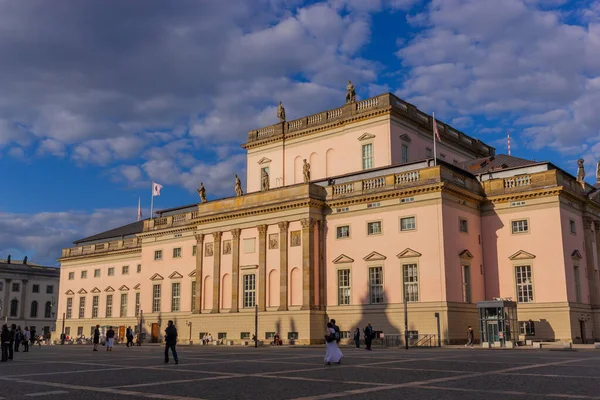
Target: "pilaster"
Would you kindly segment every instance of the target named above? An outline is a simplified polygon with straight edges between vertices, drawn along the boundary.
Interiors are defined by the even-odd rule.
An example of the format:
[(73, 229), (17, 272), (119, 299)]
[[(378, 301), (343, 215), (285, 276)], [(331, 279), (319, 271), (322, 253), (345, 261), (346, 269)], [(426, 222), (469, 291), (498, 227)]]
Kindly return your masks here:
[(598, 263), (600, 262), (600, 221), (594, 221), (594, 230), (595, 248), (596, 256), (592, 263), (587, 264), (588, 277), (590, 297), (590, 303), (592, 307), (596, 307), (600, 306), (600, 276)]
[(289, 221), (283, 221), (278, 223), (280, 234), (279, 246), (280, 250), (280, 299), (278, 311), (288, 311), (288, 297), (289, 293), (288, 286), (288, 235)]
[(202, 307), (203, 290), (202, 286), (203, 280), (202, 281), (203, 273), (203, 248), (204, 234), (195, 234), (196, 242), (196, 273), (195, 277), (196, 281), (195, 308), (195, 313), (201, 313)]
[(302, 229), (302, 239), (303, 275), (303, 299), (302, 310), (314, 309), (314, 225), (315, 221), (312, 217), (301, 219)]
[(240, 258), (239, 253), (239, 249), (241, 229), (240, 228), (231, 230), (232, 236), (232, 299), (230, 312), (239, 312), (239, 262)]
[(2, 313), (4, 318), (9, 316), (10, 308), (9, 293), (11, 292), (11, 288), (10, 288), (12, 281), (13, 280), (9, 278), (5, 278), (3, 308)]
[(259, 233), (258, 248), (259, 252), (258, 279), (258, 307), (259, 311), (266, 311), (266, 258), (267, 252), (266, 245), (267, 243), (266, 238), (268, 226), (263, 224), (258, 226), (257, 227)]
[(213, 307), (210, 313), (219, 313), (220, 303), (220, 290), (221, 278), (220, 274), (221, 254), (221, 244), (222, 232), (214, 232), (213, 235), (214, 242), (213, 243), (213, 259), (214, 263), (213, 274)]
[(21, 290), (20, 295), (21, 293), (20, 303), (19, 318), (24, 320), (25, 318), (26, 320), (25, 311), (25, 304), (27, 300), (27, 286), (28, 280), (24, 279), (22, 281)]
[(319, 309), (325, 309), (325, 295), (326, 279), (324, 256), (325, 258), (325, 224), (323, 220), (317, 221), (318, 227), (318, 261), (319, 285), (318, 289), (319, 295)]

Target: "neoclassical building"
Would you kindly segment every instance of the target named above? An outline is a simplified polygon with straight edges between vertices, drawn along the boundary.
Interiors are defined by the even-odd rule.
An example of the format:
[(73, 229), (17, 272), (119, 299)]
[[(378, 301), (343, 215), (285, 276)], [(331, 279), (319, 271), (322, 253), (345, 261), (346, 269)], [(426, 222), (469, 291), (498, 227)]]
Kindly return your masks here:
[(436, 312), (440, 317), (442, 343), (463, 342), (468, 324), (477, 327), (477, 301), (509, 297), (518, 303), (518, 329), (522, 339), (585, 341), (600, 337), (599, 247), (600, 207), (595, 187), (583, 182), (583, 166), (576, 177), (550, 163), (532, 161), (495, 153), (495, 149), (439, 121), (436, 158), (433, 153), (432, 117), (389, 93), (358, 102), (351, 95), (344, 106), (288, 122), (280, 108), (279, 123), (247, 133), (247, 194), (235, 195), (233, 176), (231, 197), (160, 211), (149, 219), (76, 241), (73, 248), (62, 249), (58, 324), (64, 313), (67, 332), (88, 334), (94, 324), (119, 326), (121, 335), (126, 326), (141, 326), (148, 340), (159, 340), (170, 318), (178, 324), (181, 341), (195, 340), (205, 332), (240, 344), (254, 334), (254, 312), (257, 305), (259, 340), (269, 339), (276, 331), (285, 342), (322, 343), (326, 319), (335, 317), (344, 337), (370, 322), (375, 330), (390, 334), (404, 334), (404, 302), (408, 302), (409, 330), (425, 334), (437, 334)]
[(35, 329), (36, 333), (50, 334), (55, 327), (56, 315), (56, 307), (59, 294), (59, 287), (60, 269), (42, 266), (28, 262), (27, 258), (20, 260), (11, 260), (10, 254), (7, 259), (0, 260), (0, 316), (2, 323), (15, 324), (23, 328), (27, 326)]

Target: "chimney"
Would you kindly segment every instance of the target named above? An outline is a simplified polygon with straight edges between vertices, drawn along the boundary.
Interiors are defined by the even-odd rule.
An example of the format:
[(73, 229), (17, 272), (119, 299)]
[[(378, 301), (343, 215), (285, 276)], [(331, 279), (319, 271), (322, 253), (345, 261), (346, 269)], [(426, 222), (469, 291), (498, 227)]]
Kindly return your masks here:
[(11, 262), (11, 255), (9, 254), (6, 262), (8, 263), (6, 264), (10, 264)]
[(27, 265), (28, 258), (26, 255), (23, 260), (23, 265)]

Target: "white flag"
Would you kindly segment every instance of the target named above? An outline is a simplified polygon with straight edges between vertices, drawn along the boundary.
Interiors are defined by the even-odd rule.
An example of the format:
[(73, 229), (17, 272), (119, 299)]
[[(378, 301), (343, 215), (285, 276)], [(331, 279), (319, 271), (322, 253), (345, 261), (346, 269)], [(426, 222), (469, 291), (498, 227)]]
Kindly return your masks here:
[(157, 183), (153, 183), (153, 188), (152, 195), (155, 196), (160, 196), (160, 192), (163, 187), (163, 186)]

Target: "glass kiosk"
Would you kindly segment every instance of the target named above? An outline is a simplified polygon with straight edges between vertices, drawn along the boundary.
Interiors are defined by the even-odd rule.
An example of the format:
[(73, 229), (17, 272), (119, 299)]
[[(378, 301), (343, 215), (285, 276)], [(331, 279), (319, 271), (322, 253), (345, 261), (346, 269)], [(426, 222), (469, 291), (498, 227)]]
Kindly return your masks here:
[(482, 346), (487, 347), (507, 347), (512, 348), (518, 339), (518, 334), (517, 303), (511, 300), (495, 299), (495, 300), (479, 302), (478, 304), (480, 339)]

